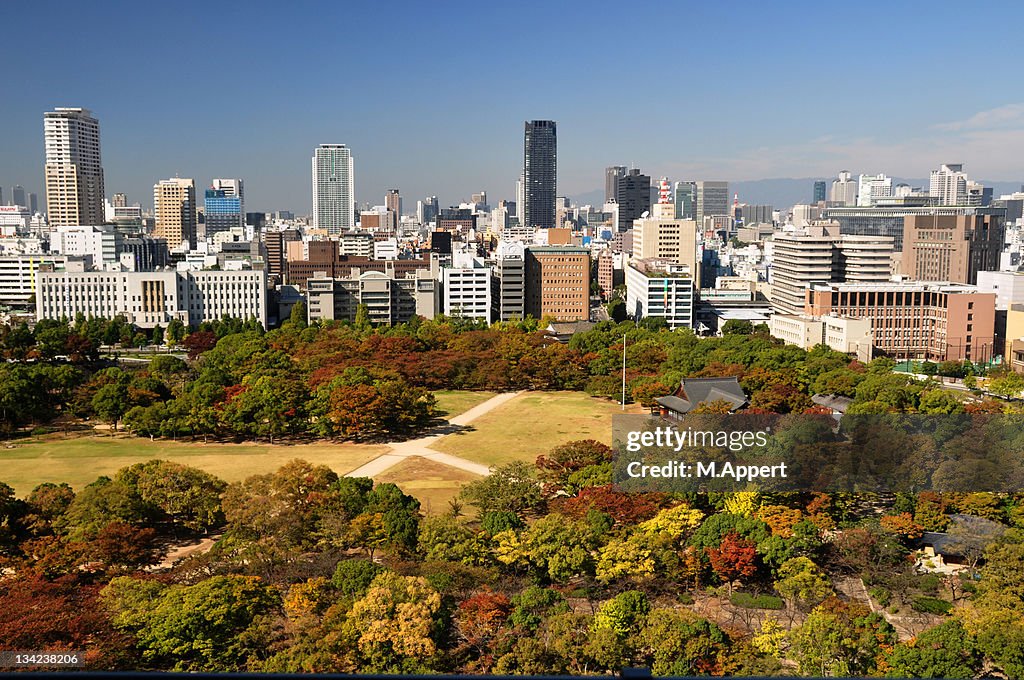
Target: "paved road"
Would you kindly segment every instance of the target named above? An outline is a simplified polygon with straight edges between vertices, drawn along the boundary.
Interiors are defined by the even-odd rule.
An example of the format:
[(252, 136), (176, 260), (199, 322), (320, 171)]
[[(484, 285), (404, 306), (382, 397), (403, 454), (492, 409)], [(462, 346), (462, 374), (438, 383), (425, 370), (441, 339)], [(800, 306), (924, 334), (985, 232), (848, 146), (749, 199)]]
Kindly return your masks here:
[(409, 457), (417, 456), (485, 477), (490, 473), (489, 467), (466, 459), (437, 451), (429, 447), (444, 437), (453, 433), (453, 427), (463, 427), (487, 413), (519, 396), (523, 392), (511, 392), (497, 395), (486, 401), (451, 419), (444, 425), (419, 438), (391, 444), (387, 452), (345, 475), (351, 477), (375, 477)]

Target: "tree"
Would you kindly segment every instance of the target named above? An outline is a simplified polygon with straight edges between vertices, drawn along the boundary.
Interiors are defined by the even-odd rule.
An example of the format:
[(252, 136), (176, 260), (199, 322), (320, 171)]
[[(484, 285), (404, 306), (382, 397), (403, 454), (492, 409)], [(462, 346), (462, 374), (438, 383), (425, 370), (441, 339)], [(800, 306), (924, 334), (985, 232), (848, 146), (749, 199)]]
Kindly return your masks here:
[(805, 557), (796, 557), (788, 560), (780, 566), (774, 585), (776, 590), (787, 602), (792, 608), (811, 608), (833, 594), (833, 590), (828, 579), (815, 563)]
[(616, 298), (607, 303), (607, 313), (610, 319), (616, 323), (621, 323), (626, 320), (628, 314), (625, 302), (621, 298)]
[(1007, 399), (1013, 398), (1019, 396), (1024, 389), (1024, 376), (1012, 371), (1001, 377), (991, 380), (988, 387), (988, 391)]
[(186, 328), (182, 321), (176, 318), (170, 321), (167, 328), (166, 337), (169, 345), (174, 346), (178, 345), (184, 337), (186, 333)]
[(723, 584), (727, 584), (731, 595), (733, 581), (745, 579), (755, 574), (757, 569), (755, 544), (742, 538), (736, 533), (732, 532), (726, 534), (718, 548), (710, 548), (706, 549), (713, 570)]
[(100, 387), (94, 395), (91, 401), (92, 407), (99, 417), (110, 423), (115, 431), (120, 420), (131, 406), (127, 385), (121, 382), (113, 382)]
[(339, 562), (332, 576), (331, 583), (345, 597), (351, 600), (357, 599), (363, 596), (370, 586), (374, 579), (384, 568), (369, 560), (355, 559), (347, 559)]
[(365, 595), (353, 604), (350, 615), (352, 624), (358, 634), (358, 648), (364, 663), (362, 670), (377, 672), (411, 672), (417, 669), (427, 669), (438, 650), (434, 639), (435, 619), (441, 608), (441, 596), (421, 577), (406, 577), (387, 571), (375, 577)]
[(92, 555), (110, 568), (136, 569), (156, 562), (158, 551), (155, 543), (156, 533), (152, 528), (141, 528), (119, 521), (113, 521), (98, 532), (90, 544)]
[(181, 344), (186, 348), (189, 359), (195, 359), (204, 353), (214, 348), (217, 342), (217, 338), (214, 332), (198, 330), (188, 334), (184, 339)]
[(456, 630), (464, 645), (470, 647), (478, 661), (472, 668), (482, 672), (489, 670), (490, 664), (487, 658), (491, 651), (493, 641), (500, 635), (511, 611), (511, 603), (508, 597), (502, 593), (493, 593), (489, 589), (474, 594), (459, 604), (454, 619)]
[(722, 675), (730, 645), (729, 637), (717, 626), (690, 611), (669, 609), (652, 609), (631, 643), (637, 651), (637, 664), (649, 667), (655, 676), (688, 676), (700, 674)]
[(199, 469), (168, 461), (153, 460), (125, 468), (118, 472), (116, 479), (133, 488), (144, 503), (158, 508), (167, 520), (175, 525), (192, 531), (205, 532), (222, 522), (221, 496), (227, 486), (225, 482), (214, 476)]
[(647, 597), (643, 592), (635, 590), (628, 590), (603, 603), (595, 615), (593, 624), (595, 628), (604, 628), (612, 630), (616, 635), (621, 637), (637, 631), (651, 610), (651, 606)]
[(723, 324), (721, 331), (723, 335), (751, 335), (754, 331), (753, 325), (749, 320), (731, 319)]
[(469, 565), (483, 565), (491, 561), (489, 545), (485, 535), (477, 534), (454, 518), (446, 516), (434, 516), (426, 519), (420, 523), (418, 546), (426, 560), (432, 561), (436, 560), (454, 562)]
[(791, 656), (798, 662), (801, 674), (824, 676), (866, 676), (876, 673), (881, 650), (895, 643), (896, 637), (893, 629), (880, 614), (870, 612), (866, 607), (858, 603), (845, 602), (833, 597), (825, 600), (812, 611), (802, 625), (791, 632)]
[(514, 462), (494, 468), (489, 476), (465, 485), (460, 492), (460, 497), (470, 504), (476, 506), (481, 513), (494, 512), (511, 512), (519, 515), (537, 510), (543, 503), (540, 485), (534, 475), (534, 471), (527, 463)]
[(307, 310), (305, 302), (300, 301), (292, 306), (289, 317), (289, 321), (294, 328), (303, 329), (308, 327), (307, 318)]
[(910, 641), (896, 645), (885, 657), (889, 677), (900, 678), (912, 677), (921, 678), (962, 678), (967, 679), (977, 677), (982, 661), (972, 640), (960, 621), (954, 620), (945, 622), (922, 633)]
[(159, 346), (163, 345), (165, 336), (165, 331), (161, 325), (157, 324), (154, 328), (152, 332), (152, 344)]

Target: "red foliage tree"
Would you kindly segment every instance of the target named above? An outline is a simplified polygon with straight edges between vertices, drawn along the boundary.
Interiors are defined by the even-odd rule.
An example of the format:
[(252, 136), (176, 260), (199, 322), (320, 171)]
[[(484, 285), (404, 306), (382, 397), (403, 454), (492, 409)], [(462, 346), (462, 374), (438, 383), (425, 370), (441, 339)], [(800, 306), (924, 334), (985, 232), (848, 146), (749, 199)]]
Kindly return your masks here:
[(730, 593), (732, 588), (732, 583), (749, 577), (755, 574), (757, 569), (756, 560), (756, 551), (753, 543), (740, 537), (736, 532), (730, 532), (724, 536), (719, 548), (706, 548), (713, 570), (722, 582), (728, 584)]
[(203, 353), (211, 349), (216, 345), (217, 341), (216, 335), (211, 331), (197, 331), (189, 334), (183, 341), (182, 344), (187, 350), (188, 358), (195, 359)]
[(628, 494), (615, 491), (611, 485), (582, 488), (576, 497), (555, 500), (552, 504), (554, 510), (575, 518), (584, 518), (592, 508), (610, 515), (617, 524), (635, 524), (649, 519), (655, 515), (665, 501), (665, 495), (660, 493)]
[(467, 647), (471, 647), (478, 659), (474, 667), (474, 672), (484, 672), (490, 669), (492, 662), (491, 653), (492, 643), (501, 633), (511, 611), (511, 600), (504, 594), (484, 590), (473, 595), (459, 604), (455, 617), (456, 630)]

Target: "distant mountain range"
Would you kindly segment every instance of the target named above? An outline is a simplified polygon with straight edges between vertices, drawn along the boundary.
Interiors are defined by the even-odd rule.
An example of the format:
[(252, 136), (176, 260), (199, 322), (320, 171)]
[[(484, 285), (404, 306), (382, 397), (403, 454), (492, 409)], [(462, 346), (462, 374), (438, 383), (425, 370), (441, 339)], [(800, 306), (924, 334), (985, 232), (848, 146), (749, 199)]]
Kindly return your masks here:
[[(787, 209), (796, 204), (809, 203), (813, 196), (813, 183), (819, 179), (825, 179), (829, 188), (833, 178), (780, 178), (729, 182), (730, 202), (733, 195), (738, 193), (740, 202), (752, 204), (769, 204), (778, 209)], [(1022, 182), (975, 180), (981, 182), (984, 186), (993, 188), (994, 196), (1020, 191), (1022, 187)], [(599, 189), (571, 196), (576, 205), (601, 205), (604, 201), (604, 189)], [(928, 190), (929, 178), (899, 178), (893, 177), (894, 184), (906, 184)]]

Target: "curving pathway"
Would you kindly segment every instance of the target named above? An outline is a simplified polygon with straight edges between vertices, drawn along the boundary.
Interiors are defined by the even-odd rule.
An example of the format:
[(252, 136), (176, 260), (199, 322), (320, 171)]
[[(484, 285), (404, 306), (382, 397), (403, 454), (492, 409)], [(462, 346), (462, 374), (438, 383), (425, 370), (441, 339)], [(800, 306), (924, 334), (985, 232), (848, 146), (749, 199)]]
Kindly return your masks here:
[(476, 419), (519, 396), (522, 391), (499, 394), (459, 415), (452, 418), (444, 425), (435, 428), (429, 433), (419, 438), (391, 444), (387, 452), (355, 469), (345, 474), (350, 477), (375, 477), (406, 459), (415, 456), (482, 476), (487, 476), (491, 472), (489, 467), (466, 459), (437, 451), (428, 447), (454, 431), (452, 426), (459, 427), (466, 426)]

